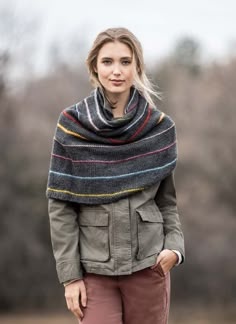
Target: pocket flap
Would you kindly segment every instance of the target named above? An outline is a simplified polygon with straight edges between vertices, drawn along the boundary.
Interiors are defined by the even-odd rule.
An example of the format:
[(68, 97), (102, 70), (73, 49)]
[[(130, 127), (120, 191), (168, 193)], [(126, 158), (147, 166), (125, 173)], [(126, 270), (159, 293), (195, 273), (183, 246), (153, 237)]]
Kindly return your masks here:
[(109, 218), (109, 213), (103, 210), (90, 210), (85, 212), (79, 213), (78, 218), (79, 225), (86, 226), (108, 226)]
[(157, 207), (153, 206), (149, 206), (144, 209), (138, 209), (136, 210), (140, 216), (142, 220), (142, 221), (151, 222), (162, 222), (163, 224), (163, 218), (161, 213)]

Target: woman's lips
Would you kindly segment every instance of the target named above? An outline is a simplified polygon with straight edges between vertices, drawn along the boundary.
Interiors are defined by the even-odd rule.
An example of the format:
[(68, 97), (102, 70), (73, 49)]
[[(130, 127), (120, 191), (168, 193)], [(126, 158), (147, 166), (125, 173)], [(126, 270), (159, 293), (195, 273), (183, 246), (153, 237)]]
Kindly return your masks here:
[(111, 81), (114, 86), (118, 86), (122, 84), (124, 81), (125, 80), (111, 80)]

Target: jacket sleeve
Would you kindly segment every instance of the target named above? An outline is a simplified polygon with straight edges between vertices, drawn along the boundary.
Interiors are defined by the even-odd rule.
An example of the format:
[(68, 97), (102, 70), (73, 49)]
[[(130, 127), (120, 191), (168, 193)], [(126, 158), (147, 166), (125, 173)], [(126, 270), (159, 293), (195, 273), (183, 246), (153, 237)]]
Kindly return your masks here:
[(173, 172), (162, 181), (159, 187), (156, 195), (155, 200), (162, 214), (164, 222), (164, 232), (165, 236), (164, 249), (176, 250), (180, 252), (182, 256), (181, 264), (183, 262), (185, 257), (184, 238), (179, 217), (177, 206), (176, 197), (176, 193), (174, 179), (174, 174)]
[(70, 280), (77, 279), (81, 279), (83, 276), (80, 259), (79, 250), (79, 228), (77, 220), (77, 213), (72, 203), (53, 198), (49, 198), (48, 203), (48, 208), (50, 224), (50, 229), (51, 239), (54, 257), (56, 261), (56, 267), (58, 276), (60, 283), (66, 282)]

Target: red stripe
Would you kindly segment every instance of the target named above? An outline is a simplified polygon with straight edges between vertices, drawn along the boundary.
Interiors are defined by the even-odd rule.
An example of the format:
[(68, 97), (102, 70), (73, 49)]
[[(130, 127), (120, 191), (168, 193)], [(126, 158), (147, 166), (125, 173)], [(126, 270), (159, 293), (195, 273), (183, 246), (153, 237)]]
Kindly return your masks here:
[(133, 135), (129, 140), (129, 141), (136, 137), (143, 129), (147, 123), (150, 118), (151, 114), (151, 110), (149, 106), (148, 113), (148, 114), (143, 124)]
[(118, 140), (110, 138), (109, 139), (110, 141), (114, 143), (123, 143), (127, 141), (124, 140)]
[(150, 118), (151, 114), (151, 110), (149, 106), (148, 113), (148, 114), (145, 120), (144, 121), (144, 122), (140, 127), (132, 136), (132, 137), (127, 140), (118, 140), (110, 138), (109, 139), (111, 142), (116, 143), (125, 143), (130, 141), (134, 139), (132, 138), (135, 138), (143, 129), (147, 123)]
[(79, 123), (79, 122), (66, 112), (64, 110), (63, 113), (66, 117), (70, 119), (81, 127), (85, 128)]
[[(109, 140), (114, 143), (123, 143), (128, 142), (134, 139), (143, 129), (147, 123), (150, 118), (151, 114), (151, 110), (149, 106), (148, 113), (148, 114), (144, 122), (137, 131), (133, 134), (131, 138), (127, 140), (119, 140), (110, 138)], [(80, 126), (80, 127), (84, 128), (79, 122), (70, 115), (67, 112), (63, 111), (63, 114), (68, 118)]]

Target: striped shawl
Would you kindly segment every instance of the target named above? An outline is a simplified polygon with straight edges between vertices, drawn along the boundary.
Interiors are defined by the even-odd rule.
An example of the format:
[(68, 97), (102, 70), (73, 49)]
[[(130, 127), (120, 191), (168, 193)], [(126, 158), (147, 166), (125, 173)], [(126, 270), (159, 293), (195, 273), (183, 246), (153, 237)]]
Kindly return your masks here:
[(133, 87), (131, 89), (129, 102), (125, 109), (124, 117), (114, 118), (111, 109), (107, 107), (102, 91), (98, 88), (92, 91), (90, 95), (74, 106), (64, 109), (60, 115), (55, 133), (48, 179), (47, 197), (65, 200), (79, 203), (92, 204), (110, 203), (142, 190), (160, 181), (170, 174), (175, 167), (177, 159), (176, 136), (175, 125), (171, 118), (155, 108), (151, 107), (137, 89)]

